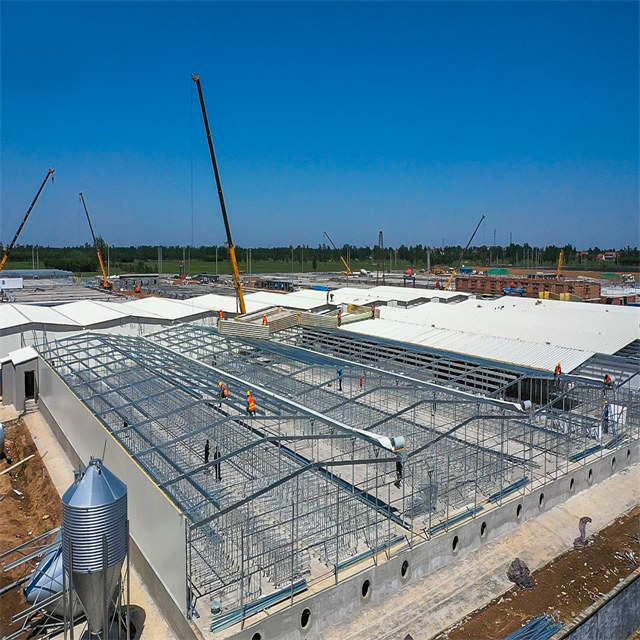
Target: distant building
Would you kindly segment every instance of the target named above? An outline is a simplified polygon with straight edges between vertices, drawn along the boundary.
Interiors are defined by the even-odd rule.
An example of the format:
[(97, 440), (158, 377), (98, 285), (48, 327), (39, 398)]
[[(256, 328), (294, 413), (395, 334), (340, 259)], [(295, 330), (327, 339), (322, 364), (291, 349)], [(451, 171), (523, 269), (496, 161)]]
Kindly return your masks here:
[(526, 276), (518, 276), (514, 275), (498, 276), (475, 274), (473, 275), (460, 275), (456, 277), (456, 290), (481, 295), (502, 295), (502, 289), (508, 287), (513, 283), (515, 287), (524, 289), (524, 296), (538, 298), (542, 292), (548, 292), (554, 296), (563, 293), (574, 295), (585, 301), (600, 301), (601, 293), (601, 283), (583, 280), (558, 279), (546, 277), (536, 274), (530, 274)]
[(616, 251), (606, 251), (601, 253), (596, 256), (596, 259), (600, 261), (611, 262), (615, 262), (620, 257), (620, 253)]

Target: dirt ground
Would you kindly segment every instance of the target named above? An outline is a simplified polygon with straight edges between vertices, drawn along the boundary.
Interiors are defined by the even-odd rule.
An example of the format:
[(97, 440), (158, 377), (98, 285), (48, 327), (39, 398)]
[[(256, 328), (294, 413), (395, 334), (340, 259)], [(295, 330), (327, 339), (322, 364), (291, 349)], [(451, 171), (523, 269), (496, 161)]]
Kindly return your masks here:
[(566, 623), (609, 591), (620, 581), (632, 573), (635, 568), (623, 557), (624, 551), (632, 551), (640, 561), (640, 505), (589, 539), (589, 546), (579, 551), (571, 550), (532, 574), (536, 582), (535, 590), (527, 590), (514, 587), (482, 609), (463, 619), (447, 630), (435, 636), (433, 640), (500, 640), (529, 621), (544, 613), (552, 615), (555, 620), (560, 620)]
[[(18, 545), (61, 524), (61, 500), (48, 474), (41, 458), (28, 430), (21, 419), (5, 422), (6, 443), (4, 448), (13, 465), (32, 454), (36, 454), (33, 458), (7, 473), (0, 475), (0, 553)], [(10, 632), (9, 623), (12, 615), (25, 608), (21, 588), (16, 588), (0, 597), (0, 637)], [(0, 567), (0, 588), (31, 572), (32, 568), (27, 563), (6, 574)], [(6, 460), (0, 460), (0, 473), (10, 466)], [(15, 493), (14, 488), (21, 492), (22, 497)]]

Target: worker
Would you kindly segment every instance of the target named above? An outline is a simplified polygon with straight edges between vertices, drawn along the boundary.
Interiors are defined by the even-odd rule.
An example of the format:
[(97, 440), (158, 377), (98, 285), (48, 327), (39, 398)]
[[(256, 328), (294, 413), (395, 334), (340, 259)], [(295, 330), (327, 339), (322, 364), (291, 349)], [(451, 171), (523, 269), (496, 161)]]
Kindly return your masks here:
[(206, 442), (204, 450), (204, 465), (208, 464), (210, 456), (210, 443), (208, 438)]
[(338, 375), (339, 391), (342, 391), (342, 387), (343, 373), (342, 369), (338, 369), (337, 372)]
[(555, 368), (554, 373), (554, 378), (556, 389), (559, 385), (560, 377), (562, 373), (561, 364), (561, 362), (558, 362)]
[(228, 398), (228, 389), (226, 384), (221, 380), (220, 380), (218, 385), (219, 389), (218, 393), (220, 401), (218, 406), (221, 407), (222, 401), (227, 398)]
[(247, 399), (246, 403), (247, 413), (251, 416), (255, 416), (256, 406), (255, 401), (252, 395), (250, 390), (248, 390), (247, 393)]
[(375, 319), (375, 303), (376, 302), (372, 303), (372, 319)]
[(397, 458), (396, 463), (396, 480), (394, 483), (395, 488), (399, 488), (402, 479), (403, 473), (403, 467), (402, 462), (400, 458)]
[(338, 310), (337, 318), (337, 322), (338, 326), (342, 326), (341, 325), (342, 309)]
[(361, 376), (359, 380), (359, 386), (361, 390), (363, 387), (364, 382), (364, 378)]
[(602, 427), (603, 433), (607, 434), (609, 431), (610, 420), (609, 419), (610, 413), (610, 409), (609, 404), (607, 399), (605, 397), (604, 402), (604, 406), (602, 422)]
[(515, 289), (516, 287), (516, 285), (514, 281), (512, 280), (509, 285), (509, 286), (511, 289)]
[(221, 458), (221, 454), (217, 445), (216, 446), (213, 458), (214, 458), (215, 478), (216, 481), (219, 482), (221, 481), (221, 464), (218, 460)]
[(263, 326), (267, 326), (268, 325), (267, 314), (263, 315), (263, 319), (262, 322)]
[(604, 377), (603, 386), (603, 393), (605, 393), (612, 388), (613, 380), (613, 379), (610, 374), (606, 373)]
[(219, 320), (223, 320), (224, 318), (224, 313), (222, 309), (219, 312)]

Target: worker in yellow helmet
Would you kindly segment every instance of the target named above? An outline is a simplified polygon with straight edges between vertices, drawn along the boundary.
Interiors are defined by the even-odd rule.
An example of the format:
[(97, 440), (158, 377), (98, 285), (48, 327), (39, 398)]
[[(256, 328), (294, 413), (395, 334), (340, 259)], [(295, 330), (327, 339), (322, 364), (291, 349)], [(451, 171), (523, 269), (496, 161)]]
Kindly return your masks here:
[(554, 373), (554, 378), (556, 389), (558, 388), (561, 374), (562, 374), (561, 363), (559, 361), (555, 368)]
[(251, 416), (255, 416), (256, 406), (255, 401), (250, 390), (248, 390), (247, 393), (247, 399), (246, 403), (247, 413)]

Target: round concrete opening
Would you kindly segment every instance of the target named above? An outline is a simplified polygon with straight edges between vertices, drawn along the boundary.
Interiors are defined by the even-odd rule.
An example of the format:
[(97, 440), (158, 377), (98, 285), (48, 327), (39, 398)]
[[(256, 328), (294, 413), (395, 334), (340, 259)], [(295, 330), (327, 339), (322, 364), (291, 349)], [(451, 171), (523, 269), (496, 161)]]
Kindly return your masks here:
[(367, 578), (362, 584), (361, 590), (361, 594), (363, 599), (367, 599), (370, 596), (371, 588), (370, 582)]
[(539, 496), (539, 507), (542, 508), (544, 504), (544, 493), (541, 493)]
[(257, 632), (255, 633), (254, 633), (251, 639), (252, 640), (262, 640), (262, 636), (261, 633)]
[(519, 520), (521, 519), (522, 515), (522, 504), (518, 504), (517, 506), (516, 513), (516, 519)]
[(459, 538), (456, 534), (456, 536), (454, 536), (452, 543), (452, 550), (455, 555), (458, 552), (459, 548)]
[(404, 560), (401, 566), (401, 576), (402, 578), (406, 578), (408, 573), (409, 565), (409, 564), (408, 560)]
[(480, 536), (483, 540), (484, 539), (486, 538), (487, 530), (487, 526), (486, 522), (483, 521), (480, 528)]
[(311, 612), (309, 608), (305, 608), (302, 613), (301, 615), (301, 619), (300, 621), (302, 629), (306, 629), (309, 627), (311, 616)]

